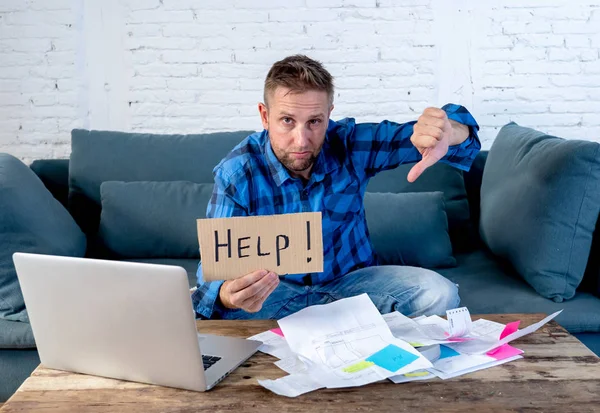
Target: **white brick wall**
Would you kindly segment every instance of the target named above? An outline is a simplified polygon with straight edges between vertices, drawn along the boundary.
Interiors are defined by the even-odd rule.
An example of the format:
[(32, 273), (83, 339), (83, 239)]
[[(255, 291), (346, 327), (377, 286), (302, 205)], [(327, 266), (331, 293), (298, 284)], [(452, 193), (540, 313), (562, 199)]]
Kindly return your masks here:
[(9, 152), (25, 160), (69, 156), (70, 130), (75, 127), (172, 133), (182, 133), (261, 128), (255, 104), (262, 99), (262, 82), (272, 62), (299, 51), (322, 61), (337, 80), (335, 119), (351, 115), (361, 121), (412, 120), (427, 106), (451, 102), (465, 104), (479, 120), (484, 147), (489, 148), (499, 128), (510, 120), (560, 136), (600, 141), (600, 0), (452, 0), (170, 0), (0, 0), (0, 152)]

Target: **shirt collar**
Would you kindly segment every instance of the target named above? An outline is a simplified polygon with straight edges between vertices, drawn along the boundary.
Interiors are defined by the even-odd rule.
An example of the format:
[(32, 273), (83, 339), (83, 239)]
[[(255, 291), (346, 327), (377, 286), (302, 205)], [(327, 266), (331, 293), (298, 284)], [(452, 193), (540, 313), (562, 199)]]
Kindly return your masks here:
[[(332, 149), (329, 140), (329, 134), (326, 133), (325, 141), (311, 172), (311, 176), (309, 182), (319, 182), (323, 180), (326, 175), (341, 166), (340, 161)], [(288, 180), (293, 179), (286, 167), (282, 164), (276, 156), (272, 148), (267, 130), (266, 132), (265, 147), (266, 162), (271, 175), (277, 186), (280, 186)]]

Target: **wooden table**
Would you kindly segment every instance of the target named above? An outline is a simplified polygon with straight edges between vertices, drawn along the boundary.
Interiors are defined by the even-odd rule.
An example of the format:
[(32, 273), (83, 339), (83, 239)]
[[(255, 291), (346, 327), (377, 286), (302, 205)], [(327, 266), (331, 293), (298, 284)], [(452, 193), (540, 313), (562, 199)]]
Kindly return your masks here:
[[(255, 355), (211, 391), (202, 393), (121, 381), (52, 370), (39, 366), (2, 408), (0, 412), (173, 412), (177, 411), (230, 412), (253, 412), (316, 411), (322, 412), (375, 411), (445, 412), (546, 411), (574, 412), (579, 411), (600, 411), (600, 359), (555, 322), (551, 322), (535, 333), (517, 340), (512, 344), (524, 350), (526, 358), (446, 381), (438, 380), (396, 384), (384, 381), (361, 387), (335, 390), (323, 389), (294, 398), (280, 397), (259, 386), (256, 379), (273, 379), (287, 375), (272, 363), (277, 359), (261, 353)], [(251, 321), (198, 321), (198, 328), (201, 332), (231, 336), (248, 337), (276, 326), (276, 322), (271, 320)], [(487, 315), (483, 318), (505, 323), (520, 319), (522, 328), (543, 318), (543, 314), (521, 315)]]

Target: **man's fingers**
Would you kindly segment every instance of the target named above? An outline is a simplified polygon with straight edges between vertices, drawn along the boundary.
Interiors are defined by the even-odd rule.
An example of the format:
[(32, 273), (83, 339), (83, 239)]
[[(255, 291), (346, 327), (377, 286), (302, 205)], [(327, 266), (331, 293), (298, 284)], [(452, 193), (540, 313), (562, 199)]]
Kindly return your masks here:
[(438, 117), (432, 116), (422, 115), (418, 118), (418, 122), (417, 125), (419, 124), (437, 127), (438, 128), (443, 129), (445, 128), (447, 119), (443, 119)]
[(435, 147), (439, 142), (437, 138), (430, 136), (417, 133), (411, 137), (411, 141), (416, 148), (421, 152), (426, 149)]
[(438, 161), (433, 158), (426, 156), (424, 156), (422, 160), (413, 166), (409, 172), (407, 178), (408, 181), (412, 183), (428, 168), (436, 163)]
[(432, 107), (428, 107), (423, 111), (423, 115), (430, 116), (441, 119), (443, 119), (447, 117), (447, 115), (445, 111), (439, 108)]
[(260, 280), (233, 294), (231, 300), (234, 304), (240, 307), (248, 300), (252, 300), (262, 291), (273, 283), (278, 281), (277, 275), (271, 272), (269, 275), (262, 278)]
[(233, 293), (240, 291), (249, 286), (259, 281), (268, 274), (268, 270), (258, 270), (253, 272), (252, 272), (232, 281), (230, 288), (230, 292)]
[(414, 129), (413, 129), (418, 138), (420, 135), (433, 137), (438, 141), (442, 139), (443, 135), (443, 130), (435, 126), (427, 125), (415, 125)]
[(255, 312), (259, 311), (262, 307), (265, 301), (272, 292), (276, 289), (280, 282), (276, 281), (269, 286), (265, 289), (257, 296), (255, 300), (247, 304), (245, 304), (245, 308), (250, 312)]

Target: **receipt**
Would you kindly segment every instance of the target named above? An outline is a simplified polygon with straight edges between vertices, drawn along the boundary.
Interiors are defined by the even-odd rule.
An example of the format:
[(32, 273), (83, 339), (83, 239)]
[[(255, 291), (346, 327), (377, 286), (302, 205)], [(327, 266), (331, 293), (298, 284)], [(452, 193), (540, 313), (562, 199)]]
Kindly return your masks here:
[(449, 330), (450, 338), (461, 337), (465, 336), (470, 334), (472, 330), (472, 324), (471, 317), (469, 311), (466, 307), (458, 308), (446, 311), (449, 326)]

